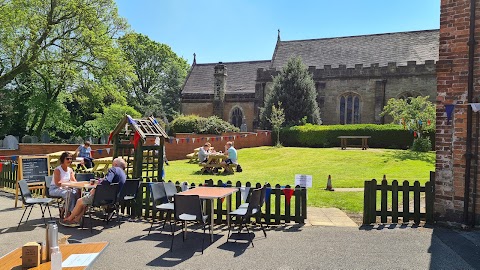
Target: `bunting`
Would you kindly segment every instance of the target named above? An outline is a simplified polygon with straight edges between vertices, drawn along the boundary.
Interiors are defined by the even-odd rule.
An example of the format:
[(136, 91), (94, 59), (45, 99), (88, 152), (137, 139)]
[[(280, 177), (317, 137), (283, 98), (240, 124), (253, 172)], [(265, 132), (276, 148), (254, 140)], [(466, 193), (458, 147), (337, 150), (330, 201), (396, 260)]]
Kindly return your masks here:
[(178, 144), (180, 140), (181, 139), (177, 138), (175, 139), (177, 144)]
[(11, 156), (11, 160), (16, 161), (17, 160), (17, 156), (13, 155)]
[(100, 149), (96, 150), (99, 154), (102, 154), (103, 150), (104, 149)]
[(454, 104), (447, 104), (445, 105), (445, 109), (447, 116), (447, 124), (450, 124), (450, 120), (455, 106)]
[(286, 188), (282, 190), (285, 196), (287, 205), (290, 205), (291, 197), (292, 197), (294, 193), (294, 189)]
[(427, 125), (429, 126), (431, 124), (431, 120), (427, 120)]
[(192, 138), (192, 142), (195, 143), (196, 138)]
[(265, 198), (266, 201), (269, 201), (270, 199), (272, 189), (271, 187), (267, 187), (266, 189)]
[(417, 132), (415, 131), (413, 133), (415, 139), (417, 136)]
[(3, 168), (3, 164), (4, 163), (0, 162), (0, 172), (2, 172)]
[(247, 198), (250, 190), (250, 187), (241, 187), (240, 189), (241, 195), (241, 199), (242, 201), (246, 201)]
[(141, 137), (139, 133), (137, 132), (139, 131), (135, 131), (134, 138), (133, 136), (133, 141), (134, 149), (136, 149), (139, 141)]
[(107, 154), (110, 154), (110, 148), (106, 148)]
[(110, 132), (107, 143), (107, 145), (109, 145), (113, 137), (113, 132)]
[(136, 125), (137, 124), (135, 120), (132, 118), (130, 117), (132, 116), (127, 115), (127, 118), (128, 122), (132, 125)]

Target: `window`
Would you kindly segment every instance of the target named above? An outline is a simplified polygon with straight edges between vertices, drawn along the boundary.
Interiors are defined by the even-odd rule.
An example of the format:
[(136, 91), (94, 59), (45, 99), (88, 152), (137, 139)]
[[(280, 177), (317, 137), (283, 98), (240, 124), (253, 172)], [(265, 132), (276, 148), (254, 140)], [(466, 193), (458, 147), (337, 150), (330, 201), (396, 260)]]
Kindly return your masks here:
[(231, 123), (236, 127), (240, 128), (242, 124), (243, 114), (240, 108), (238, 107), (237, 107), (233, 109), (231, 115)]
[(409, 98), (410, 97), (414, 98), (420, 96), (420, 94), (415, 92), (405, 92), (401, 93), (398, 97), (399, 99), (403, 99), (405, 100)]
[(360, 123), (360, 109), (359, 107), (360, 103), (360, 99), (358, 95), (351, 93), (343, 95), (340, 98), (340, 124), (356, 124)]

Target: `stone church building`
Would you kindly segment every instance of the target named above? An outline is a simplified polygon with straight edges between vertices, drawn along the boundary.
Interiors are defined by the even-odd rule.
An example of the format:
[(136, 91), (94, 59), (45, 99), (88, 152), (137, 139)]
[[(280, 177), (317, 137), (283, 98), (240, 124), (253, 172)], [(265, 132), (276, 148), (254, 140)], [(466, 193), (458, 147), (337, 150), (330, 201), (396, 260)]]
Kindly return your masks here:
[(388, 99), (422, 95), (429, 95), (432, 102), (436, 99), (436, 61), (438, 60), (439, 30), (418, 31), (304, 40), (282, 41), (279, 33), (271, 60), (197, 64), (195, 58), (182, 90), (182, 113), (203, 116), (216, 115), (242, 129), (250, 131), (259, 127), (259, 114), (274, 78), (291, 57), (300, 57), (312, 75), (317, 92), (317, 99), (321, 113), (323, 124), (384, 123), (384, 119), (379, 115)]

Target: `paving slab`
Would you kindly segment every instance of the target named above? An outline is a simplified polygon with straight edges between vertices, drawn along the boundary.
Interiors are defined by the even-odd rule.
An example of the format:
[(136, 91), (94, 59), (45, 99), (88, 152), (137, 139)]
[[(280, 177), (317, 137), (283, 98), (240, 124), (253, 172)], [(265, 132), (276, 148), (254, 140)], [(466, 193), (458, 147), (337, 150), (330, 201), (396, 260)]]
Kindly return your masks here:
[(357, 227), (359, 226), (344, 213), (344, 212), (337, 208), (327, 208), (307, 207), (307, 224), (314, 226), (327, 226), (350, 227)]

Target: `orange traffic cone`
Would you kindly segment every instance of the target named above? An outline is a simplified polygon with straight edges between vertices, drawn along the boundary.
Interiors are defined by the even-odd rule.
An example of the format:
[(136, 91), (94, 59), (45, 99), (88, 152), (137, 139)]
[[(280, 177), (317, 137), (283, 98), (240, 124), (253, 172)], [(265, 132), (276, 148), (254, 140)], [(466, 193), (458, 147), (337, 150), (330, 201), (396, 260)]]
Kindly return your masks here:
[(327, 187), (324, 189), (330, 191), (334, 191), (332, 184), (331, 178), (331, 174), (330, 176), (329, 174), (327, 182)]

